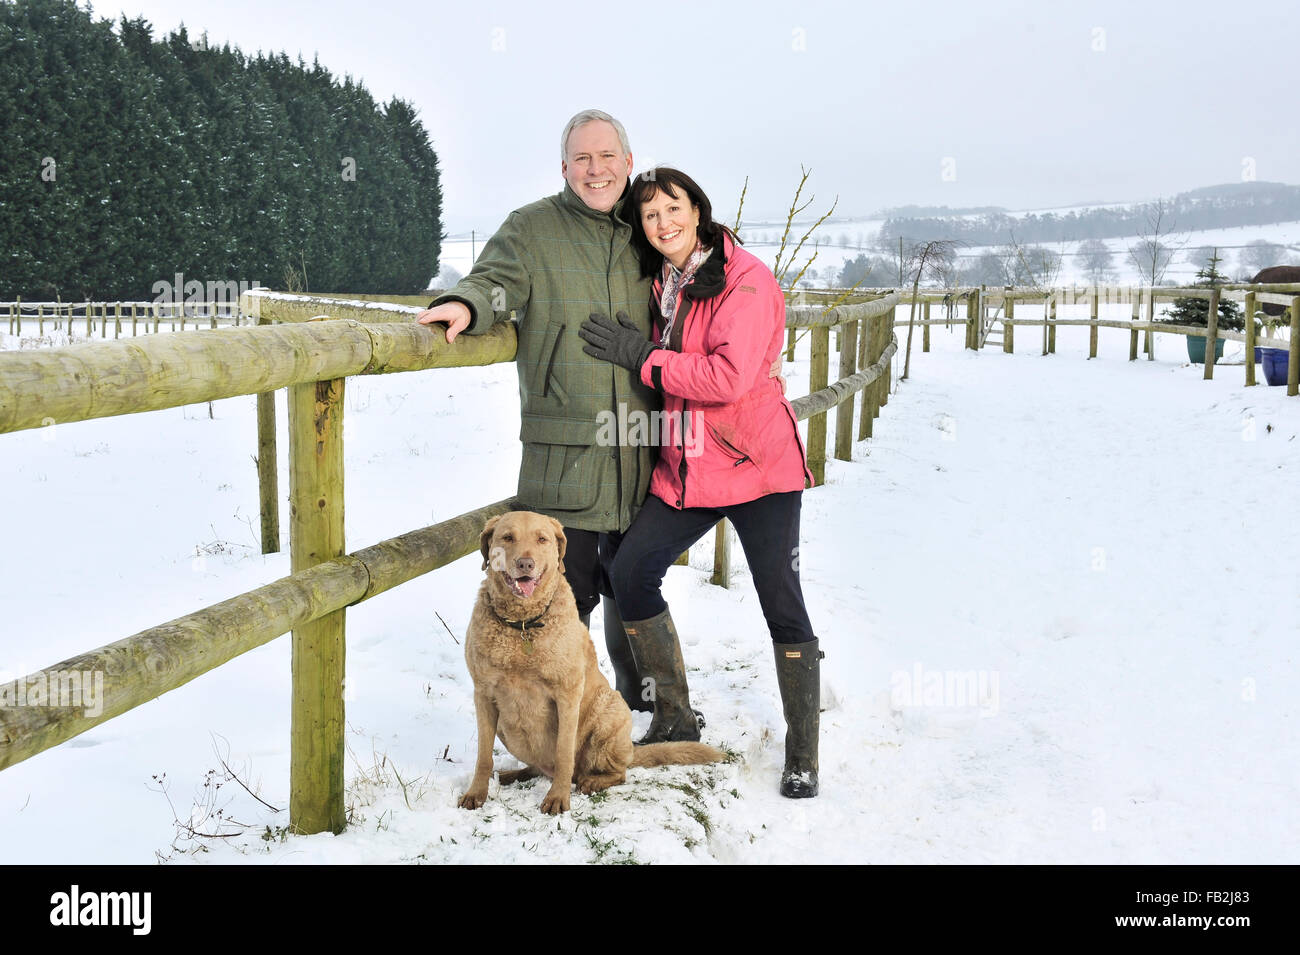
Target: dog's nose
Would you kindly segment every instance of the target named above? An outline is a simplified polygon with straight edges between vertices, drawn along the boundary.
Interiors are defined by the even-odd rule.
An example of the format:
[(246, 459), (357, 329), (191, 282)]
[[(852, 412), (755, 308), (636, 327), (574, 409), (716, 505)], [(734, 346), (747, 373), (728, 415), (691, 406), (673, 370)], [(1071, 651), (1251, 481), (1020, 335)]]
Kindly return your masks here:
[(535, 561), (531, 558), (521, 557), (516, 559), (515, 564), (517, 572), (522, 576), (532, 577), (535, 565)]

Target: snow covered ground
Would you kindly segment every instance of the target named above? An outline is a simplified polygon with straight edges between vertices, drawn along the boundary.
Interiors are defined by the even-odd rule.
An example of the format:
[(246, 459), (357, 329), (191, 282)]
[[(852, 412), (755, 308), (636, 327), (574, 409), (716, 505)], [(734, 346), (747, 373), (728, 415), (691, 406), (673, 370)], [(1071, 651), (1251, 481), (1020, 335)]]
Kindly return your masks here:
[[(964, 352), (961, 330), (936, 331), (934, 352), (913, 354), (912, 379), (901, 384), (852, 462), (829, 462), (827, 485), (804, 495), (803, 584), (826, 655), (820, 798), (793, 803), (776, 794), (783, 730), (768, 639), (739, 547), (732, 590), (708, 585), (709, 541), (666, 581), (707, 738), (739, 757), (722, 767), (633, 770), (628, 784), (591, 798), (574, 794), (572, 812), (559, 819), (539, 814), (543, 783), (496, 789), (478, 813), (455, 808), (473, 767), (475, 724), (461, 644), (481, 572), (473, 556), (348, 611), (349, 829), (341, 836), (288, 837), (289, 638), (281, 638), (149, 704), (0, 774), (0, 860), (16, 863), (617, 862), (873, 862), (1295, 863), (1300, 860), (1300, 736), (1297, 732), (1300, 402), (1279, 388), (1243, 388), (1242, 366), (1220, 366), (1212, 383), (1181, 357), (1182, 340), (1160, 337), (1157, 362), (1127, 362), (1128, 335), (1103, 328), (1100, 358), (1086, 361), (1086, 329), (1061, 328), (1056, 356), (1040, 357), (1035, 334), (1018, 334), (1019, 354)], [(246, 397), (206, 405), (0, 436), (3, 620), (0, 629), (0, 679), (11, 679), (288, 574), (288, 554), (261, 557), (257, 545), (254, 400)], [(349, 380), (346, 394), (347, 538), (354, 549), (511, 494), (519, 458), (514, 368), (499, 366)], [(792, 395), (806, 393), (806, 355), (790, 370)], [(249, 796), (222, 763), (272, 808)]]

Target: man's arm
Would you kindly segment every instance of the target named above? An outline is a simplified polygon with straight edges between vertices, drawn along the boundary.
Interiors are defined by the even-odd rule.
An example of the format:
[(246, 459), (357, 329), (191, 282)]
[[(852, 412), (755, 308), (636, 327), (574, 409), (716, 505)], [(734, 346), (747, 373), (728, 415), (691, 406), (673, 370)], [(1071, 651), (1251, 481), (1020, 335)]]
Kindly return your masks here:
[(497, 232), (487, 241), (471, 272), (454, 287), (436, 298), (415, 320), (421, 324), (442, 323), (447, 325), (447, 340), (450, 344), (462, 331), (469, 334), (482, 334), (499, 321), (508, 320), (512, 311), (522, 311), (528, 302), (531, 291), (530, 269), (527, 257), (527, 243), (522, 221), (518, 213), (511, 213)]

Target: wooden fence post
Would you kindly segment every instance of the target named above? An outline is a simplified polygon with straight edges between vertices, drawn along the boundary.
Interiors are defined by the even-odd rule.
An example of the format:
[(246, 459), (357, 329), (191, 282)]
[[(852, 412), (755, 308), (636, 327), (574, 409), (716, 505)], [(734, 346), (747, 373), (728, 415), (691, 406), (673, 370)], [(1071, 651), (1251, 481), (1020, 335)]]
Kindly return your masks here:
[(726, 589), (730, 588), (730, 536), (729, 523), (725, 518), (718, 522), (715, 528), (715, 547), (713, 572), (711, 578), (711, 583)]
[(927, 299), (923, 304), (922, 309), (923, 331), (923, 353), (930, 353), (930, 324), (931, 302)]
[(1050, 304), (1050, 311), (1049, 324), (1047, 330), (1047, 346), (1049, 354), (1055, 354), (1056, 348), (1056, 336), (1057, 302), (1054, 296)]
[(1216, 360), (1218, 323), (1218, 315), (1220, 296), (1220, 289), (1216, 286), (1211, 291), (1207, 316), (1208, 322), (1205, 338), (1206, 349), (1205, 353), (1203, 379), (1210, 381), (1213, 377), (1213, 368)]
[(1294, 296), (1291, 302), (1291, 314), (1287, 396), (1296, 396), (1300, 391), (1300, 296)]
[(1099, 330), (1099, 303), (1100, 296), (1098, 286), (1093, 286), (1090, 307), (1090, 318), (1089, 359), (1097, 358)]
[(1151, 287), (1147, 290), (1146, 313), (1146, 321), (1147, 327), (1144, 334), (1143, 345), (1147, 360), (1154, 361), (1153, 331), (1150, 326), (1154, 321), (1155, 288)]
[(120, 338), (121, 328), (121, 302), (117, 302), (115, 305), (115, 339)]
[[(257, 464), (259, 491), (262, 554), (279, 553), (280, 521), (278, 507), (278, 462), (275, 402), (275, 391), (257, 394)], [(271, 325), (271, 320), (258, 317), (258, 325)]]
[(789, 362), (793, 362), (795, 357), (796, 329), (790, 327), (787, 331), (787, 344), (785, 356), (785, 361)]
[[(295, 832), (308, 834), (326, 831), (338, 833), (344, 829), (344, 740), (345, 610), (339, 610), (292, 631), (291, 763), (290, 768), (290, 824)], [(342, 428), (344, 382), (342, 378), (289, 386), (291, 572), (296, 573), (344, 554), (343, 465)]]
[(38, 335), (43, 337), (44, 333), (44, 322), (43, 303), (38, 303), (38, 311), (37, 315), (38, 321)]
[[(880, 386), (877, 414), (879, 414), (879, 410), (888, 404), (890, 389), (892, 382), (892, 361), (883, 368), (882, 374), (878, 382)], [(897, 318), (897, 305), (886, 313), (881, 335), (880, 352), (883, 353), (895, 331), (895, 325)]]
[[(836, 408), (836, 433), (835, 456), (837, 460), (852, 461), (853, 425), (854, 410), (857, 394), (849, 394)], [(840, 326), (840, 350), (839, 379), (847, 378), (857, 373), (856, 360), (858, 329), (859, 321), (853, 321)]]
[(131, 321), (132, 337), (137, 336), (137, 324), (138, 320), (137, 305), (136, 303), (131, 303)]
[[(862, 351), (860, 367), (866, 368), (879, 358), (880, 350), (877, 346), (879, 331), (885, 320), (885, 316), (874, 316), (866, 320), (867, 324), (862, 333)], [(878, 414), (878, 409), (875, 405), (874, 385), (868, 385), (863, 389), (861, 410), (859, 421), (858, 440), (864, 440), (872, 436), (874, 419)]]
[[(811, 329), (810, 394), (828, 387), (829, 361), (829, 326), (819, 324)], [(827, 412), (823, 411), (811, 417), (808, 426), (808, 465), (817, 485), (823, 485), (825, 476), (827, 421)]]
[(981, 330), (981, 297), (979, 288), (974, 288), (970, 294), (968, 301), (967, 349), (978, 350), (979, 346), (979, 338)]
[(1009, 297), (1004, 299), (1005, 306), (1003, 348), (1004, 353), (1009, 354), (1014, 354), (1014, 298)]
[[(1136, 361), (1138, 354), (1138, 345), (1139, 337), (1137, 327), (1131, 327), (1130, 334), (1130, 346), (1129, 361)], [(1137, 296), (1133, 298), (1132, 303), (1131, 316), (1130, 320), (1131, 326), (1135, 326), (1140, 320), (1140, 307), (1141, 293), (1139, 289)]]
[(1256, 342), (1255, 325), (1255, 311), (1256, 295), (1254, 291), (1248, 291), (1245, 297), (1244, 307), (1246, 319), (1245, 334), (1246, 338), (1245, 349), (1245, 386), (1256, 386), (1254, 350)]

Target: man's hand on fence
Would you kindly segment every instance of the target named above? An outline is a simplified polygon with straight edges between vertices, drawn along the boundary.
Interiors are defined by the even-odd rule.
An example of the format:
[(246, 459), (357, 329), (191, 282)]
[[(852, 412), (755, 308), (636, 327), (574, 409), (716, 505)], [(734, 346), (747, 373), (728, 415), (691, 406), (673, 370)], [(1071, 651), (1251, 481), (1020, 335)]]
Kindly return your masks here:
[(638, 374), (648, 357), (655, 347), (630, 319), (626, 312), (617, 312), (618, 325), (601, 313), (592, 313), (579, 329), (579, 336), (588, 344), (583, 347), (584, 353), (596, 358), (617, 364)]
[(421, 324), (441, 323), (446, 325), (446, 340), (450, 345), (462, 331), (469, 326), (472, 320), (472, 315), (468, 307), (460, 302), (452, 301), (424, 310), (417, 315), (416, 321)]

